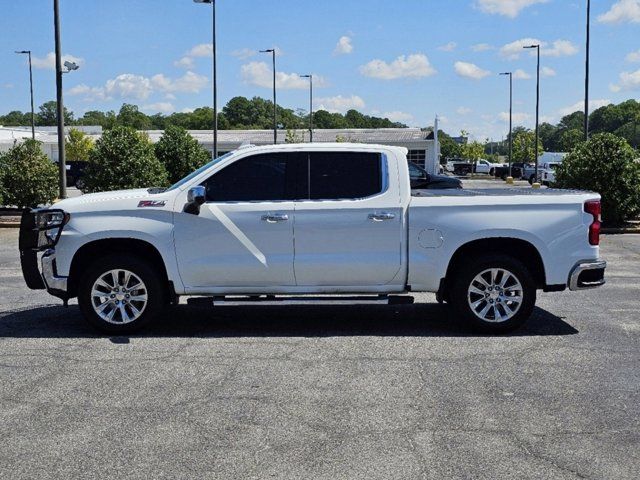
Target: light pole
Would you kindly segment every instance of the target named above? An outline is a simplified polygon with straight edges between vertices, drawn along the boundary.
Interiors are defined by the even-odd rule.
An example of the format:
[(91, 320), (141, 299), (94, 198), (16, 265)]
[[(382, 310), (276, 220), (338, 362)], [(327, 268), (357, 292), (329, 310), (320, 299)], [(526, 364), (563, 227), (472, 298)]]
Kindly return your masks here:
[(59, 172), (59, 196), (61, 200), (67, 197), (66, 190), (66, 172), (65, 149), (64, 126), (64, 111), (62, 89), (62, 75), (63, 73), (62, 66), (60, 32), (59, 7), (59, 0), (54, 0), (54, 20), (55, 42), (56, 83), (57, 119), (58, 152)]
[(591, 1), (587, 0), (586, 25), (586, 46), (585, 69), (585, 91), (584, 114), (584, 138), (587, 142), (589, 134), (588, 132), (589, 126), (589, 67), (590, 45), (590, 7)]
[(310, 84), (310, 99), (309, 122), (310, 142), (313, 143), (313, 77), (312, 73), (307, 75), (301, 75), (302, 78), (309, 78)]
[(275, 49), (268, 49), (264, 50), (260, 50), (260, 53), (272, 53), (273, 75), (273, 109), (274, 107), (273, 116), (274, 140), (274, 144), (278, 143), (277, 142), (277, 114), (276, 91), (276, 53)]
[(513, 86), (512, 82), (513, 76), (512, 72), (504, 72), (499, 75), (509, 75), (509, 89), (510, 93), (509, 98), (510, 98), (509, 109), (509, 176), (513, 181), (512, 174), (512, 147), (513, 143), (512, 132), (512, 116), (513, 94), (513, 90), (512, 86)]
[(35, 140), (35, 120), (34, 109), (33, 88), (32, 69), (31, 54), (31, 50), (25, 50), (21, 51), (15, 51), (15, 53), (20, 54), (28, 54), (29, 69), (30, 87), (31, 109), (31, 119), (32, 139)]
[(192, 0), (196, 3), (211, 4), (213, 13), (212, 30), (212, 42), (213, 64), (212, 68), (213, 84), (213, 159), (218, 157), (218, 128), (217, 105), (217, 56), (216, 33), (216, 0)]
[(536, 187), (539, 187), (538, 168), (538, 156), (539, 122), (539, 110), (540, 88), (540, 44), (536, 45), (524, 46), (523, 48), (527, 49), (531, 49), (535, 48), (537, 51), (537, 72), (536, 95), (536, 114), (535, 137), (535, 179)]

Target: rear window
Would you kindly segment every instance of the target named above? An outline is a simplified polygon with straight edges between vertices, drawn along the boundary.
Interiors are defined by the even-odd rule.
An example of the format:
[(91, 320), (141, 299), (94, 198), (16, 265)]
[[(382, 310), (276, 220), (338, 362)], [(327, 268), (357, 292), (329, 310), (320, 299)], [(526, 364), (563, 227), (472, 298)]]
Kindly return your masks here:
[(310, 152), (308, 165), (309, 199), (313, 200), (330, 199), (355, 199), (368, 197), (380, 193), (382, 189), (382, 163), (381, 154), (370, 152)]

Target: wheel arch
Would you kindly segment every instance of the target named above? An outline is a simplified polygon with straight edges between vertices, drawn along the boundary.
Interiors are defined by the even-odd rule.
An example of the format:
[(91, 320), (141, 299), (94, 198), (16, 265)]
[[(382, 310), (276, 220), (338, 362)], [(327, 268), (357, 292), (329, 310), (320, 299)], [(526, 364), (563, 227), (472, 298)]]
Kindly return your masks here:
[(129, 255), (135, 255), (148, 261), (161, 277), (162, 283), (167, 286), (173, 299), (175, 295), (173, 286), (169, 280), (167, 269), (163, 258), (158, 249), (150, 243), (144, 240), (133, 238), (110, 238), (94, 240), (85, 244), (81, 247), (75, 253), (71, 262), (68, 281), (68, 291), (71, 297), (77, 296), (78, 284), (83, 271), (93, 262), (98, 258), (116, 253), (125, 253)]
[(494, 238), (486, 238), (474, 240), (461, 245), (454, 253), (448, 265), (445, 277), (441, 283), (441, 290), (446, 289), (448, 283), (450, 283), (447, 279), (452, 279), (458, 269), (462, 267), (467, 259), (480, 255), (495, 254), (499, 254), (511, 256), (522, 262), (531, 273), (537, 288), (546, 288), (546, 276), (544, 264), (542, 257), (538, 249), (531, 243), (523, 239), (507, 237), (496, 237)]

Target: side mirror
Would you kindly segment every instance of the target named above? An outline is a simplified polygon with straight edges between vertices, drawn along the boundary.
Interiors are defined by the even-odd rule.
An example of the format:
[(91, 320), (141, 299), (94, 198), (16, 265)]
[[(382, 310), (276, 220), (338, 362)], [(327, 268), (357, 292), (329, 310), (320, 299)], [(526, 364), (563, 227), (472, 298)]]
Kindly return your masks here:
[(185, 206), (184, 211), (187, 213), (198, 215), (200, 211), (200, 206), (205, 203), (206, 197), (206, 191), (204, 186), (196, 186), (189, 189), (187, 195), (187, 203)]

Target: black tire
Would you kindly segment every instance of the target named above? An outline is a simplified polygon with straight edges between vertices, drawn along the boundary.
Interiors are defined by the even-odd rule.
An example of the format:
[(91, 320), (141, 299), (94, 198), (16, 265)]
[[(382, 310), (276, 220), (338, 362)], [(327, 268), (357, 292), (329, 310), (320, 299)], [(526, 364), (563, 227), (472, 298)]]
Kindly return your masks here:
[(509, 174), (506, 173), (502, 174), (501, 179), (504, 181), (506, 181), (508, 177), (508, 175)]
[(535, 175), (531, 175), (528, 180), (528, 182), (531, 186), (533, 184), (535, 179)]
[[(493, 254), (484, 256), (473, 261), (469, 264), (459, 268), (454, 274), (450, 291), (451, 305), (462, 318), (477, 330), (488, 333), (504, 333), (520, 327), (531, 316), (536, 300), (536, 286), (531, 274), (523, 263), (513, 257), (506, 255)], [(471, 298), (475, 299), (482, 298), (480, 295), (472, 297), (468, 290), (476, 276), (489, 269), (501, 269), (508, 272), (519, 281), (522, 288), (521, 296), (522, 300), (519, 307), (511, 318), (501, 321), (494, 321), (486, 320), (477, 315), (469, 304)], [(497, 307), (499, 315), (506, 314), (504, 307), (499, 305), (496, 301), (492, 317), (497, 317), (495, 310)], [(479, 309), (487, 306), (489, 301), (495, 302), (487, 299), (486, 303), (480, 304)], [(505, 301), (509, 298), (500, 296)], [(513, 306), (512, 302), (506, 301)]]
[(493, 177), (495, 177), (495, 169), (493, 168), (491, 168), (489, 172), (489, 175)]
[[(105, 333), (114, 334), (125, 334), (137, 331), (147, 325), (161, 313), (167, 302), (167, 290), (164, 284), (163, 275), (146, 260), (126, 254), (110, 254), (95, 261), (87, 268), (80, 278), (78, 289), (78, 301), (80, 309), (84, 317), (91, 325)], [(132, 273), (142, 281), (146, 295), (146, 303), (139, 317), (127, 323), (111, 323), (101, 317), (95, 310), (92, 295), (92, 288), (97, 280), (111, 270), (126, 270)], [(116, 312), (114, 321), (124, 316)], [(129, 306), (127, 312), (134, 316)], [(132, 294), (137, 293), (131, 290)], [(133, 286), (130, 281), (129, 286)], [(142, 304), (137, 304), (138, 308)]]

